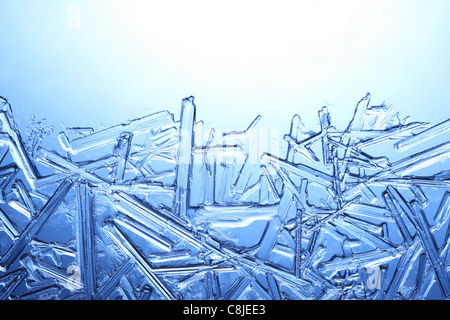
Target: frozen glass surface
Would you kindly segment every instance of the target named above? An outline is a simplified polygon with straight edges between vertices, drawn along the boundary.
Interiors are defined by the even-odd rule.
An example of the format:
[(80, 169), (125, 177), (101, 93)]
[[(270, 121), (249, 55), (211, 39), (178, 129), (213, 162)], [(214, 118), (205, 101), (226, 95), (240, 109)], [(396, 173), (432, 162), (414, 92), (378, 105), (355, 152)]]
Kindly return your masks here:
[(399, 114), (390, 105), (372, 103), (369, 92), (356, 105), (352, 117), (343, 128), (333, 125), (333, 115), (326, 106), (317, 109), (318, 125), (315, 130), (308, 130), (300, 115), (295, 115), (279, 149), (267, 144), (267, 132), (257, 126), (262, 116), (257, 115), (247, 128), (221, 133), (197, 118), (197, 107), (193, 97), (182, 99), (180, 114), (162, 111), (102, 128), (78, 127), (73, 123), (59, 133), (33, 115), (25, 132), (20, 132), (14, 117), (14, 108), (1, 97), (0, 167), (0, 299), (129, 299), (133, 300), (168, 299), (450, 299), (450, 169), (449, 118), (434, 124), (414, 120)]

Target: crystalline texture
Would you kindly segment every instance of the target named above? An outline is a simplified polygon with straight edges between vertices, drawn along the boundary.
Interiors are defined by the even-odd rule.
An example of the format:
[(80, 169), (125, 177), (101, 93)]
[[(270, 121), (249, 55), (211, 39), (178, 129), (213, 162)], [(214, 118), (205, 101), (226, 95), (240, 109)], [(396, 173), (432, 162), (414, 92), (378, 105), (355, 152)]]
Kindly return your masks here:
[[(12, 109), (6, 99), (0, 97), (0, 299), (34, 300), (39, 299), (276, 299), (450, 299), (450, 172), (446, 167), (450, 152), (449, 142), (432, 142), (448, 134), (449, 119), (434, 125), (401, 119), (391, 105), (371, 105), (371, 95), (367, 94), (358, 102), (347, 127), (342, 130), (333, 126), (332, 115), (326, 106), (318, 110), (318, 131), (307, 130), (299, 115), (294, 115), (284, 139), (287, 149), (284, 157), (262, 147), (267, 136), (258, 129), (259, 115), (244, 129), (221, 134), (196, 119), (196, 107), (193, 96), (182, 100), (180, 119), (165, 110), (103, 129), (68, 127), (57, 135), (61, 146), (45, 147), (40, 145), (52, 131), (34, 127), (40, 123), (34, 115), (26, 144), (14, 120)], [(37, 130), (42, 134), (30, 137)]]
[(193, 97), (183, 100), (181, 113), (180, 138), (178, 149), (178, 159), (176, 175), (175, 208), (175, 214), (185, 216), (189, 205), (189, 180), (192, 170), (193, 136), (193, 128), (195, 121), (195, 105), (193, 102)]

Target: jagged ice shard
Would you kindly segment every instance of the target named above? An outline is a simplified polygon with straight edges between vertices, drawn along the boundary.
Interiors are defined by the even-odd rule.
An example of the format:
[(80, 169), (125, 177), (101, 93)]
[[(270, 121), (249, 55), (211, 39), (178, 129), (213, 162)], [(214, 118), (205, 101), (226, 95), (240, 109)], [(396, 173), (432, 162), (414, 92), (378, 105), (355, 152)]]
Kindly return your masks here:
[(244, 130), (221, 133), (197, 120), (194, 97), (183, 99), (179, 119), (166, 110), (99, 130), (83, 127), (69, 127), (57, 135), (58, 145), (44, 146), (46, 130), (25, 140), (14, 120), (13, 110), (6, 99), (0, 98), (0, 299), (21, 300), (56, 299), (113, 300), (205, 299), (212, 300), (250, 299), (324, 299), (450, 299), (450, 144), (449, 140), (450, 118), (431, 124), (402, 119), (392, 106), (372, 105), (369, 93), (358, 102), (347, 128), (335, 128), (327, 106), (318, 110), (318, 130), (309, 130), (298, 113), (293, 116), (289, 131), (283, 137), (286, 154), (273, 153), (262, 140), (267, 137), (258, 126), (260, 115)]

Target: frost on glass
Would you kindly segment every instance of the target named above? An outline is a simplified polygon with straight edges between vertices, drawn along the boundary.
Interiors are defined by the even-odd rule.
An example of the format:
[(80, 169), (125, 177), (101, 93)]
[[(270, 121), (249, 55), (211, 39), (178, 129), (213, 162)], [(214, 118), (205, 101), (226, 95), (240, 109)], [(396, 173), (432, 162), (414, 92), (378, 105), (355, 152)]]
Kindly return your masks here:
[[(403, 118), (388, 104), (372, 105), (368, 94), (358, 102), (346, 129), (334, 127), (327, 106), (318, 110), (318, 126), (313, 130), (308, 129), (298, 114), (292, 118), (290, 129), (283, 137), (286, 152), (277, 155), (261, 148), (261, 134), (258, 130), (259, 115), (245, 130), (220, 133), (198, 121), (193, 96), (183, 100), (179, 119), (166, 110), (99, 130), (87, 127), (69, 127), (59, 133), (35, 116), (24, 135), (20, 133), (7, 100), (1, 97), (0, 169), (0, 299), (26, 300), (47, 299), (449, 299), (450, 172), (448, 163), (450, 144), (445, 134), (450, 128), (450, 119), (434, 125)], [(57, 143), (49, 147), (42, 143), (51, 135)]]

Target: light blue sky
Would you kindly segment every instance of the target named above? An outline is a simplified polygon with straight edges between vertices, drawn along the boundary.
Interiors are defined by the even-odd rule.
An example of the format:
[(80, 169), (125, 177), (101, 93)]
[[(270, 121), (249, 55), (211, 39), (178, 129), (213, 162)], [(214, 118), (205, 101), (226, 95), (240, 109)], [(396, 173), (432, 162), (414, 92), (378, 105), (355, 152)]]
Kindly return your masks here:
[[(172, 111), (178, 119), (181, 98), (194, 94), (198, 109), (197, 118), (220, 129), (243, 129), (259, 114), (263, 115), (259, 126), (287, 131), (291, 117), (297, 113), (314, 128), (318, 108), (325, 104), (329, 106), (333, 120), (343, 129), (351, 118), (355, 104), (367, 91), (371, 92), (375, 105), (385, 101), (395, 106), (403, 116), (411, 115), (412, 119), (436, 123), (450, 117), (450, 0), (337, 1), (202, 1), (28, 0), (0, 0), (0, 94), (9, 99), (22, 126), (28, 122), (32, 112), (54, 124), (58, 133), (64, 126), (112, 124), (164, 109)], [(75, 4), (80, 10), (80, 29), (71, 29), (66, 25), (71, 16), (68, 8)]]

